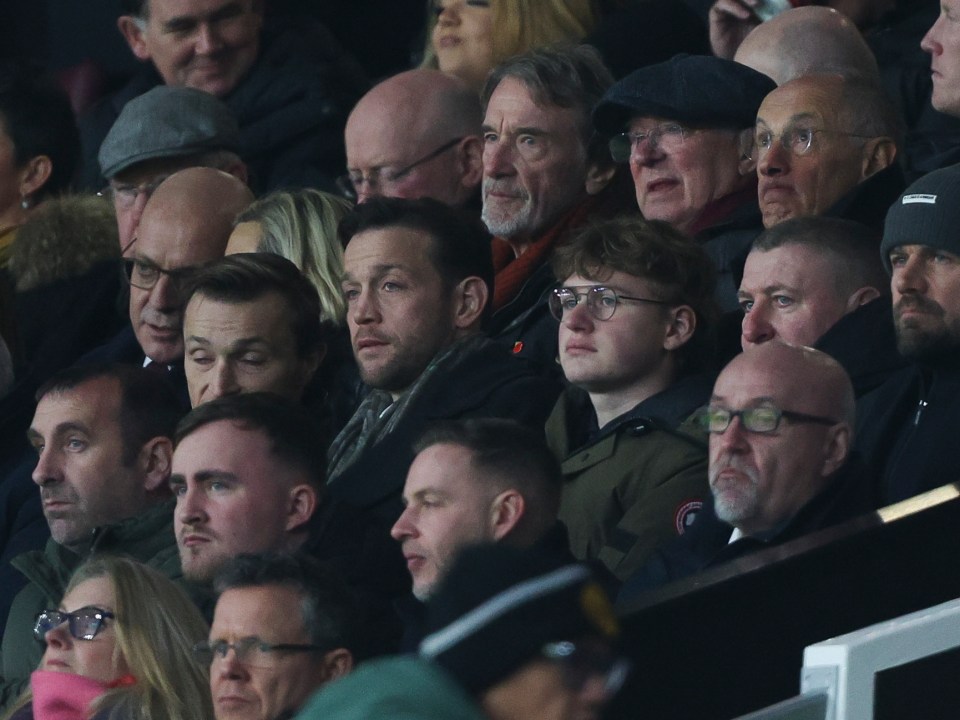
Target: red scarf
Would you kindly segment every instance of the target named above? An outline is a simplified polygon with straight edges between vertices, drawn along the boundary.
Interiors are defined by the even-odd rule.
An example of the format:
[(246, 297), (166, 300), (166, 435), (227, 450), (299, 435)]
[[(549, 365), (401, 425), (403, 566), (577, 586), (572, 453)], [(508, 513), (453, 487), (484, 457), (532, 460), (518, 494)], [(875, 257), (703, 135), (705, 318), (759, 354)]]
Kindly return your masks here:
[(758, 191), (757, 187), (758, 181), (755, 176), (752, 182), (746, 187), (713, 201), (706, 206), (691, 228), (688, 234), (692, 237), (725, 221), (741, 207), (747, 204), (752, 200), (756, 201)]
[(566, 232), (582, 225), (593, 212), (598, 202), (597, 196), (589, 196), (565, 215), (552, 227), (525, 249), (521, 255), (515, 256), (513, 249), (507, 241), (500, 237), (494, 237), (492, 241), (493, 262), (495, 273), (493, 311), (497, 311), (516, 297), (523, 285), (531, 276), (548, 258), (554, 247)]

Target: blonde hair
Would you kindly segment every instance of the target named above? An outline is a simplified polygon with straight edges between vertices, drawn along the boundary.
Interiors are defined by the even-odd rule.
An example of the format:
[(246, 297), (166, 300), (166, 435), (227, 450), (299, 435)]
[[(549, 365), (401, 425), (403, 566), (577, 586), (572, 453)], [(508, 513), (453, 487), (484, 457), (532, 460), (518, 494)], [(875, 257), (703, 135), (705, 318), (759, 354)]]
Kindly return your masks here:
[[(114, 661), (124, 660), (136, 683), (107, 691), (91, 704), (91, 716), (104, 713), (106, 717), (142, 720), (210, 720), (213, 712), (207, 671), (192, 657), (193, 644), (207, 638), (209, 629), (198, 609), (178, 586), (155, 570), (128, 558), (103, 555), (94, 557), (81, 565), (73, 574), (64, 594), (87, 580), (105, 577), (112, 583), (115, 595), (114, 624), (116, 639)], [(29, 702), (32, 696), (29, 690), (16, 704), (14, 712)]]
[(262, 234), (257, 250), (279, 255), (293, 262), (316, 288), (320, 298), (322, 320), (343, 326), (347, 307), (340, 288), (340, 279), (343, 272), (343, 250), (336, 235), (339, 221), (353, 208), (349, 202), (331, 194), (308, 188), (296, 190), (274, 192), (256, 201), (237, 216), (235, 224), (243, 222), (259, 222)]
[[(494, 66), (508, 58), (536, 48), (561, 43), (576, 43), (583, 39), (596, 25), (598, 17), (593, 0), (491, 0), (492, 24), (492, 61)], [(428, 0), (428, 18), (422, 67), (438, 68), (438, 63), (432, 40), (432, 34), (438, 18), (435, 9), (439, 0)]]

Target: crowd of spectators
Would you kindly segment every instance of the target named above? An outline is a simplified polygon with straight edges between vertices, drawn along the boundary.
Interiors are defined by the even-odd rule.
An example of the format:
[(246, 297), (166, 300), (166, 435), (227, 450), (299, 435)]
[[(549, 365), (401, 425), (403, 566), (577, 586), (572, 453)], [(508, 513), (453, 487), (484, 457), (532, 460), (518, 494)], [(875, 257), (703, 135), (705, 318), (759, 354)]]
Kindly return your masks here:
[(960, 164), (960, 1), (802, 0), (772, 18), (757, 0), (718, 0), (701, 14), (672, 0), (431, 0), (419, 58), (382, 77), (368, 78), (350, 42), (301, 12), (280, 13), (261, 0), (122, 0), (116, 27), (140, 69), (113, 90), (79, 102), (72, 81), (19, 61), (0, 63), (0, 702), (6, 718), (277, 720), (284, 718), (596, 719), (628, 675), (614, 610), (670, 582), (960, 480), (960, 447), (948, 434), (960, 406)]

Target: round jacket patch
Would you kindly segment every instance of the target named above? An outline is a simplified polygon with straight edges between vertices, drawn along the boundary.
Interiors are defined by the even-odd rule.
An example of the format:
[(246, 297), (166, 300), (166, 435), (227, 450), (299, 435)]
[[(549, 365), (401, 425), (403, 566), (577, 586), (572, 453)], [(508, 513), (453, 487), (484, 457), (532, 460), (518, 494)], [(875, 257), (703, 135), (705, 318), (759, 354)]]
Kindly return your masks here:
[(698, 512), (702, 509), (703, 505), (702, 501), (698, 500), (691, 500), (683, 503), (676, 509), (674, 520), (675, 529), (679, 535), (683, 535), (693, 522)]

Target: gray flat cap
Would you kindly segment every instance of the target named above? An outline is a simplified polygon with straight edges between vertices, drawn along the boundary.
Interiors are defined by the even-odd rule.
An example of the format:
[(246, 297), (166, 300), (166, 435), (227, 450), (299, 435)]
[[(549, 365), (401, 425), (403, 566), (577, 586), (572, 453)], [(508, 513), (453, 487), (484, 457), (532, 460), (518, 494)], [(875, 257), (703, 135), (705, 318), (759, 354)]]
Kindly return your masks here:
[(127, 103), (103, 141), (98, 154), (102, 175), (109, 179), (125, 169), (142, 161), (158, 158), (176, 157), (217, 150), (240, 151), (240, 131), (232, 111), (221, 101), (209, 93), (186, 87), (158, 86)]

